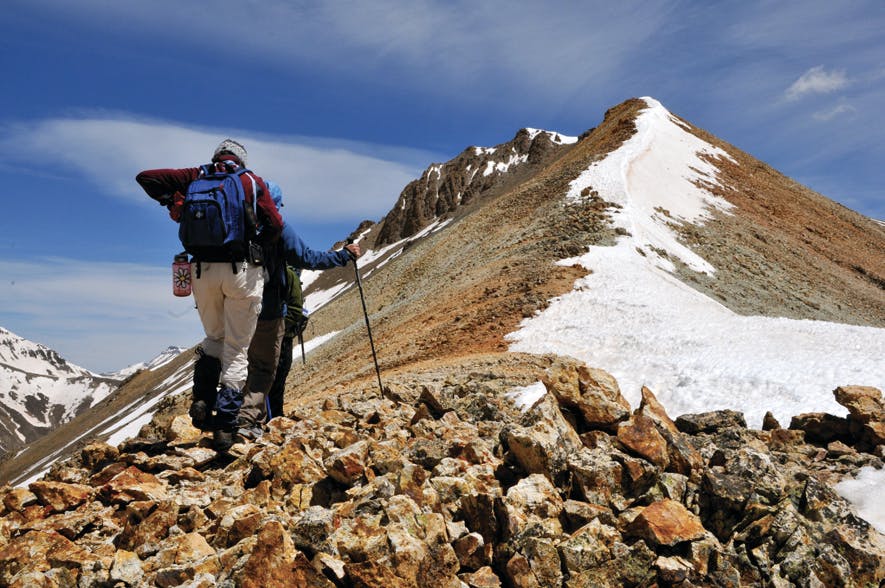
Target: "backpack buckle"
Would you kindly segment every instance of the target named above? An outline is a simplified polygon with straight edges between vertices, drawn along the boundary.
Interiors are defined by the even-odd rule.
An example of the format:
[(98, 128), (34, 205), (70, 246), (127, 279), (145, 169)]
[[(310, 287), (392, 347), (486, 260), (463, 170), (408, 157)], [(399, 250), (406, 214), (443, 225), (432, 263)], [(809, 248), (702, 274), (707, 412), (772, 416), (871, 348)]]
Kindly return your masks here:
[(257, 243), (250, 242), (248, 249), (248, 260), (251, 264), (262, 266), (264, 262), (263, 248)]

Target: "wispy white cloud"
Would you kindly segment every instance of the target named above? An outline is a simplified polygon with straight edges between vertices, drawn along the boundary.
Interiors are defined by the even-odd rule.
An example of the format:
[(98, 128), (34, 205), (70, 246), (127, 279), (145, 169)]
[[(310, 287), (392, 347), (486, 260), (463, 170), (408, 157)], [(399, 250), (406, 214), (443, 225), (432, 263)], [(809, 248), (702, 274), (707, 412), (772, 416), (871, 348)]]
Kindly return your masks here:
[[(726, 6), (718, 4), (709, 6), (704, 21), (721, 42), (700, 63), (710, 65), (710, 59), (721, 59), (724, 66), (722, 73), (732, 97), (750, 115), (770, 115), (779, 122), (792, 115), (806, 125), (813, 110), (822, 111), (822, 104), (804, 105), (808, 110), (801, 109), (797, 104), (801, 101), (838, 92), (847, 94), (850, 99), (867, 83), (873, 72), (882, 68), (882, 29), (885, 24), (885, 11), (881, 2), (864, 0), (848, 3), (835, 3), (824, 0), (808, 0), (804, 2), (767, 2), (763, 0), (753, 0)], [(728, 84), (735, 71), (741, 77), (740, 84)], [(766, 124), (766, 134), (779, 131), (778, 127)], [(866, 106), (851, 100), (861, 112)], [(743, 120), (745, 126), (753, 121)]]
[(812, 116), (815, 120), (826, 122), (840, 116), (857, 112), (856, 108), (848, 104), (843, 103), (828, 109), (815, 112)]
[[(279, 183), (285, 191), (283, 215), (300, 225), (307, 222), (339, 221), (343, 218), (379, 218), (395, 202), (400, 190), (430, 162), (432, 155), (421, 151), (320, 138), (274, 137), (230, 129), (210, 129), (182, 126), (170, 122), (120, 117), (54, 119), (5, 125), (0, 134), (0, 160), (36, 170), (38, 174), (63, 168), (81, 174), (96, 192), (146, 206), (152, 202), (133, 180), (139, 170), (160, 167), (186, 167), (208, 162), (216, 144), (225, 137), (234, 136), (248, 147), (250, 162), (258, 173)], [(0, 260), (0, 300), (4, 301), (0, 316), (0, 324), (24, 337), (49, 346), (74, 363), (97, 372), (113, 371), (151, 358), (170, 345), (190, 346), (202, 339), (203, 332), (191, 298), (175, 298), (171, 292), (171, 270), (153, 265), (91, 262), (60, 258), (14, 261)]]
[(4, 302), (0, 324), (19, 335), (52, 348), (73, 363), (97, 372), (114, 371), (135, 363), (148, 360), (170, 345), (189, 346), (201, 341), (203, 333), (192, 298), (175, 298), (171, 291), (171, 269), (122, 263), (87, 262), (64, 258), (45, 258), (24, 262), (0, 260), (0, 297)]
[(785, 92), (786, 98), (790, 100), (796, 100), (810, 94), (827, 94), (845, 88), (849, 83), (847, 76), (843, 70), (836, 70), (828, 71), (822, 66), (817, 66), (811, 68), (799, 77)]
[(378, 218), (384, 214), (406, 184), (419, 176), (423, 168), (433, 160), (434, 154), (423, 151), (320, 138), (267, 136), (234, 129), (208, 129), (178, 125), (173, 123), (121, 117), (64, 118), (6, 125), (0, 139), (0, 158), (40, 169), (60, 164), (83, 174), (98, 192), (143, 203), (148, 200), (134, 181), (135, 174), (144, 169), (167, 167), (192, 167), (209, 161), (215, 145), (229, 135), (245, 144), (249, 153), (249, 165), (259, 174), (280, 184), (284, 191), (286, 204), (304, 221), (331, 221), (347, 217)]

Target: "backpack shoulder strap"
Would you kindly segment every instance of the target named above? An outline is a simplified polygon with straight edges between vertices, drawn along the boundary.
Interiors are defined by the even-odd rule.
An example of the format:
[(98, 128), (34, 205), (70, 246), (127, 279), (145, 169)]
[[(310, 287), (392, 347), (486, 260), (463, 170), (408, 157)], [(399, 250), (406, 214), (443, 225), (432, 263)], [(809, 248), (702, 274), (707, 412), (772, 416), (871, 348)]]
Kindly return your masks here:
[[(244, 174), (249, 178), (252, 188), (251, 192), (252, 196), (252, 201), (247, 203), (253, 215), (257, 215), (259, 193), (261, 186), (257, 180), (254, 172), (248, 169), (241, 169), (236, 172), (239, 179), (241, 179)], [(257, 221), (257, 216), (256, 217), (256, 223)]]
[(244, 207), (247, 223), (251, 228), (253, 238), (259, 233), (258, 208), (258, 202), (260, 185), (256, 179), (255, 174), (250, 170), (246, 168), (242, 168), (235, 172), (237, 180), (242, 186), (242, 181), (243, 175), (246, 175), (251, 183), (252, 190), (251, 191), (252, 198), (251, 203), (248, 199), (248, 191), (244, 191)]
[(236, 172), (237, 176), (240, 177), (245, 174), (247, 174), (250, 181), (251, 181), (253, 189), (252, 191), (254, 199), (257, 200), (258, 195), (258, 191), (259, 185), (256, 179), (254, 172), (248, 169), (241, 169)]

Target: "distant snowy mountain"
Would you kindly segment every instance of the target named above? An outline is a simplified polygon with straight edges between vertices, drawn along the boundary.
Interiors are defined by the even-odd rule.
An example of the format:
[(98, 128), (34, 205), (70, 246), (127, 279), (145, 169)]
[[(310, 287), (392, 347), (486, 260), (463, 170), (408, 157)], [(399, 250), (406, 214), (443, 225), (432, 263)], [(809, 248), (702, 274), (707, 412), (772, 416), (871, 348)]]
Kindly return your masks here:
[(106, 377), (122, 380), (141, 370), (153, 370), (163, 366), (174, 359), (179, 355), (188, 349), (175, 346), (170, 346), (150, 361), (137, 363), (110, 374), (105, 374)]
[(12, 449), (30, 442), (94, 405), (116, 389), (120, 381), (120, 377), (96, 374), (66, 361), (51, 349), (18, 336), (0, 327), (0, 453), (5, 453)]
[(42, 436), (20, 448), (20, 443), (12, 445), (15, 452), (5, 463), (0, 459), (0, 480), (25, 485), (47, 473), (58, 460), (74, 453), (86, 443), (98, 439), (116, 445), (131, 437), (137, 436), (141, 427), (150, 421), (159, 405), (189, 389), (192, 381), (194, 353), (183, 353), (187, 349), (171, 346), (152, 360), (132, 366), (114, 374), (115, 388), (101, 400), (94, 400), (73, 418), (52, 429), (42, 432)]

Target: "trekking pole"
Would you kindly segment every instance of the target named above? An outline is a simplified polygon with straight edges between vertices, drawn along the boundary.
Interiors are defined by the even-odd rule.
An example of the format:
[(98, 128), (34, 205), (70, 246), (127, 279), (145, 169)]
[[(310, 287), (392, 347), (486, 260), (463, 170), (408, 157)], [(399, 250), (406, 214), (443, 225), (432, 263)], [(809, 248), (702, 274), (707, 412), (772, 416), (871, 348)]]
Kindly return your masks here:
[(297, 335), (301, 349), (302, 359), (303, 365), (306, 365), (306, 353), (303, 333), (304, 333), (308, 321), (309, 313), (302, 305), (301, 314), (299, 318), (300, 319), (296, 327), (297, 329)]
[[(348, 253), (353, 260), (356, 279), (360, 295), (365, 321), (370, 342), (374, 365), (377, 377), (380, 393), (384, 394), (383, 386), (381, 378), (379, 365), (378, 363), (369, 319), (359, 270), (356, 256), (348, 250)], [(347, 244), (351, 244), (353, 241), (349, 239)]]

